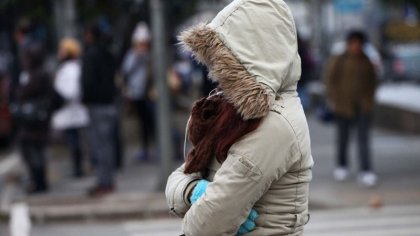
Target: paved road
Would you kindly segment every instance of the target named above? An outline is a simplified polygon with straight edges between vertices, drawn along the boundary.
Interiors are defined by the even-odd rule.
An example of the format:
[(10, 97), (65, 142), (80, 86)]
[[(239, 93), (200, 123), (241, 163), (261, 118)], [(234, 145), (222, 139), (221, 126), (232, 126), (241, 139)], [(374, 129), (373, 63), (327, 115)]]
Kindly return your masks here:
[(311, 132), (312, 150), (315, 163), (313, 171), (313, 181), (311, 185), (311, 203), (318, 204), (329, 207), (365, 207), (373, 196), (380, 196), (386, 205), (413, 204), (420, 204), (420, 173), (419, 169), (420, 163), (420, 136), (410, 135), (382, 130), (380, 129), (374, 129), (372, 133), (372, 152), (375, 169), (379, 177), (379, 184), (376, 188), (370, 189), (364, 188), (357, 183), (356, 178), (358, 171), (357, 144), (356, 146), (353, 138), (350, 150), (351, 176), (349, 180), (343, 183), (337, 183), (332, 178), (332, 172), (334, 168), (335, 160), (334, 156), (335, 150), (335, 127), (332, 125), (325, 125), (318, 123), (314, 117), (309, 117), (309, 125)]
[[(416, 236), (420, 235), (420, 206), (395, 206), (384, 208), (380, 210), (375, 210), (367, 208), (315, 211), (312, 214), (312, 218), (306, 229), (305, 236)], [(174, 219), (161, 219), (163, 220), (144, 221), (134, 222), (136, 221), (107, 224), (93, 224), (85, 225), (81, 224), (69, 225), (37, 226), (33, 232), (33, 236), (93, 236), (97, 235), (106, 236), (168, 236), (179, 235), (180, 231), (180, 220)]]
[[(366, 207), (372, 196), (378, 196), (382, 198), (386, 207), (394, 205), (420, 205), (420, 174), (419, 170), (420, 162), (420, 136), (412, 136), (375, 129), (372, 142), (375, 166), (380, 178), (380, 183), (378, 187), (373, 189), (365, 189), (357, 184), (354, 177), (357, 173), (357, 163), (356, 158), (352, 158), (352, 177), (349, 181), (342, 183), (336, 183), (331, 177), (331, 173), (334, 167), (334, 127), (319, 124), (314, 118), (309, 118), (312, 140), (313, 154), (316, 164), (314, 171), (314, 178), (311, 188), (311, 202), (313, 209), (331, 209), (344, 207), (362, 209)], [(388, 208), (384, 211), (378, 212), (364, 212), (359, 210), (340, 212), (333, 211), (323, 212), (314, 212), (311, 223), (305, 236), (316, 236), (320, 235), (331, 236), (348, 236), (352, 235), (363, 236), (420, 236), (420, 209), (410, 207), (404, 207), (399, 211), (394, 208)], [(92, 223), (67, 225), (44, 225), (36, 226), (33, 236), (75, 236), (116, 235), (120, 236), (153, 235), (177, 235), (179, 231), (179, 221), (169, 220), (162, 221), (130, 222), (101, 224)], [(154, 190), (158, 179), (158, 165), (141, 165), (129, 162), (126, 171), (119, 175), (119, 191), (125, 193), (150, 192)], [(83, 196), (84, 191), (92, 182), (92, 178), (87, 178), (77, 181), (62, 177), (70, 165), (67, 160), (64, 164), (59, 160), (57, 164), (52, 165), (50, 174), (53, 180), (52, 191), (47, 197), (71, 196)], [(5, 226), (0, 224), (0, 236), (7, 236)], [(357, 157), (356, 148), (352, 147), (351, 156)], [(390, 214), (394, 211), (400, 213), (396, 214)], [(57, 156), (51, 153), (52, 158)], [(0, 195), (5, 194), (1, 190)]]

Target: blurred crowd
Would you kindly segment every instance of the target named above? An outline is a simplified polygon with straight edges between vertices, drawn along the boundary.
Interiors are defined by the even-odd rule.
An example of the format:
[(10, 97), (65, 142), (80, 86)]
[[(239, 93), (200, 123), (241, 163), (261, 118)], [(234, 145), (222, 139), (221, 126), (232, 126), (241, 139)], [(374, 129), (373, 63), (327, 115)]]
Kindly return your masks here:
[[(14, 34), (15, 53), (5, 53), (4, 46), (0, 42), (0, 145), (6, 146), (11, 143), (17, 146), (26, 165), (29, 176), (26, 186), (29, 193), (48, 192), (46, 149), (51, 142), (51, 131), (58, 132), (65, 137), (72, 163), (72, 174), (76, 178), (86, 175), (88, 170), (93, 170), (97, 182), (86, 192), (90, 196), (100, 196), (116, 191), (115, 172), (124, 166), (124, 142), (121, 124), (127, 106), (138, 121), (137, 133), (140, 138), (137, 160), (146, 162), (159, 160), (159, 154), (155, 142), (157, 94), (152, 68), (153, 58), (151, 54), (151, 45), (153, 41), (149, 27), (146, 22), (138, 22), (131, 33), (130, 45), (120, 57), (112, 49), (112, 28), (102, 21), (93, 21), (84, 26), (82, 38), (64, 38), (59, 41), (55, 50), (44, 37), (39, 37), (41, 30), (33, 28), (30, 21), (22, 20), (16, 23)], [(314, 111), (321, 121), (328, 122), (334, 120), (337, 130), (336, 141), (336, 168), (332, 175), (339, 181), (347, 180), (349, 173), (348, 151), (351, 131), (355, 126), (359, 148), (360, 168), (359, 181), (366, 186), (375, 186), (378, 180), (371, 159), (370, 136), (375, 90), (379, 79), (396, 73), (388, 71), (390, 67), (398, 71), (402, 66), (405, 74), (409, 68), (402, 64), (403, 59), (392, 57), (393, 67), (382, 61), (381, 55), (363, 31), (350, 31), (344, 40), (331, 45), (331, 58), (324, 63), (314, 54), (309, 42), (298, 36), (302, 68), (302, 75), (297, 88), (304, 108), (308, 112)], [(173, 43), (168, 60), (171, 64), (167, 72), (167, 81), (170, 91), (172, 109), (188, 111), (194, 98), (208, 95), (217, 85), (209, 80), (207, 68), (194, 62), (190, 55), (181, 50)], [(174, 158), (183, 159), (183, 132), (175, 124), (169, 132), (175, 145)], [(320, 102), (314, 104), (310, 86), (313, 80), (323, 81), (326, 89)], [(86, 138), (87, 144), (82, 143)]]
[[(151, 33), (147, 24), (140, 21), (132, 32), (131, 44), (120, 63), (111, 49), (110, 31), (98, 22), (89, 23), (84, 28), (83, 39), (64, 38), (59, 41), (54, 57), (46, 49), (45, 42), (34, 37), (29, 21), (22, 21), (17, 26), (14, 33), (14, 39), (17, 46), (17, 54), (11, 56), (10, 65), (0, 68), (0, 136), (2, 145), (16, 144), (26, 165), (28, 174), (26, 188), (28, 193), (39, 193), (48, 191), (49, 186), (47, 175), (48, 164), (46, 150), (51, 141), (51, 131), (58, 132), (65, 137), (72, 163), (72, 174), (76, 179), (85, 175), (87, 169), (93, 169), (96, 181), (92, 188), (87, 190), (87, 195), (94, 197), (104, 195), (115, 191), (115, 172), (124, 166), (124, 145), (122, 136), (121, 120), (126, 107), (130, 109), (138, 121), (138, 136), (141, 140), (137, 160), (146, 162), (157, 161), (159, 152), (155, 149), (155, 120), (156, 101), (158, 97), (153, 79), (151, 48)], [(206, 70), (193, 62), (190, 55), (175, 49), (173, 64), (168, 70), (167, 82), (170, 89), (172, 109), (189, 109), (193, 96), (201, 96), (214, 89), (215, 85), (206, 78)], [(172, 134), (176, 149), (174, 158), (182, 159), (182, 134), (174, 126)], [(88, 148), (82, 143), (86, 138)], [(5, 60), (2, 54), (0, 60)]]

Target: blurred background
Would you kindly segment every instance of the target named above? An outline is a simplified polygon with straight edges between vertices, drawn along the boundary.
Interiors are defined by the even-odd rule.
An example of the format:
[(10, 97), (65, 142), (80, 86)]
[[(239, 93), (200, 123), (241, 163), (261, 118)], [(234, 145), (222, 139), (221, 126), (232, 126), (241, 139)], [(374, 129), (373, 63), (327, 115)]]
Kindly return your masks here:
[[(229, 1), (224, 0), (0, 0), (0, 235), (22, 236), (87, 235), (177, 235), (181, 233), (179, 220), (170, 215), (163, 193), (167, 175), (183, 162), (185, 129), (192, 103), (212, 91), (217, 85), (208, 80), (206, 68), (196, 63), (189, 54), (177, 47), (177, 35), (184, 29), (197, 23), (210, 21)], [(312, 138), (312, 150), (315, 163), (310, 202), (312, 217), (305, 235), (371, 235), (414, 236), (420, 234), (420, 2), (415, 0), (286, 0), (292, 10), (298, 30), (303, 73), (299, 86), (299, 94), (307, 115)], [(331, 61), (349, 54), (352, 39), (347, 35), (355, 30), (364, 34), (362, 50), (374, 68), (374, 105), (369, 111), (369, 123), (361, 123), (359, 117), (343, 120), (331, 110), (329, 90), (326, 82)], [(340, 149), (340, 126), (350, 129), (353, 124), (358, 128), (344, 149), (348, 149), (349, 165), (336, 160)], [(335, 73), (351, 76), (357, 70), (332, 68)], [(370, 159), (370, 168), (358, 167), (366, 158)], [(342, 93), (358, 96), (358, 91), (351, 91), (350, 85)], [(365, 139), (360, 134), (369, 129)], [(368, 151), (363, 155), (363, 144)]]

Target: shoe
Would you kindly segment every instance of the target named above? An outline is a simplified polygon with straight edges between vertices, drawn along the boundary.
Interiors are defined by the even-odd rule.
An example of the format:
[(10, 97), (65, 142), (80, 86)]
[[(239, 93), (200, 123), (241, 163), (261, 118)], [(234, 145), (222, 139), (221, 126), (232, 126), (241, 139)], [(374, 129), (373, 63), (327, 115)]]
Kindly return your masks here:
[(348, 176), (349, 176), (349, 172), (347, 168), (340, 167), (335, 169), (333, 175), (335, 180), (341, 182), (347, 180)]
[(84, 175), (83, 171), (79, 170), (75, 170), (73, 173), (72, 177), (76, 179), (83, 178), (84, 176)]
[(373, 187), (377, 185), (378, 178), (377, 175), (372, 172), (362, 172), (361, 174), (360, 172), (358, 179), (359, 183), (366, 187)]
[(138, 160), (141, 162), (149, 162), (150, 160), (150, 156), (149, 156), (147, 151), (141, 151), (138, 156)]
[(96, 186), (90, 189), (89, 189), (87, 193), (88, 197), (95, 198), (100, 198), (113, 193), (115, 190), (114, 186), (106, 187), (100, 186)]
[(48, 192), (49, 188), (46, 186), (31, 186), (33, 185), (30, 186), (25, 189), (27, 194), (31, 195), (38, 194), (43, 194)]

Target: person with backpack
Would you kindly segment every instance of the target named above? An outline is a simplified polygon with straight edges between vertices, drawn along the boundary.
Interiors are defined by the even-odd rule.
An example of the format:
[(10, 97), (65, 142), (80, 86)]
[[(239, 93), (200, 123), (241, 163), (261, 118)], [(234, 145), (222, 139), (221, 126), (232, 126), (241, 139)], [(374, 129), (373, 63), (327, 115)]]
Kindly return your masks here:
[(334, 172), (334, 178), (338, 181), (343, 181), (347, 179), (349, 175), (348, 148), (349, 144), (350, 132), (353, 125), (357, 127), (357, 140), (359, 147), (360, 173), (358, 179), (361, 184), (371, 187), (377, 184), (377, 177), (373, 171), (370, 147), (370, 135), (371, 119), (374, 102), (374, 98), (376, 86), (376, 76), (374, 66), (367, 56), (363, 51), (363, 46), (367, 41), (367, 37), (362, 31), (351, 31), (347, 37), (347, 49), (344, 54), (332, 57), (327, 66), (325, 73), (325, 80), (328, 100), (335, 117), (337, 126), (337, 166)]
[(50, 119), (52, 111), (51, 104), (53, 93), (51, 78), (44, 68), (44, 64), (46, 56), (44, 49), (40, 43), (32, 43), (25, 48), (22, 55), (23, 64), (22, 67), (24, 70), (19, 79), (19, 84), (16, 90), (16, 101), (11, 107), (12, 114), (17, 124), (19, 144), (23, 159), (28, 170), (30, 181), (27, 191), (30, 193), (39, 193), (48, 191), (47, 168), (47, 162), (45, 153), (48, 139)]

